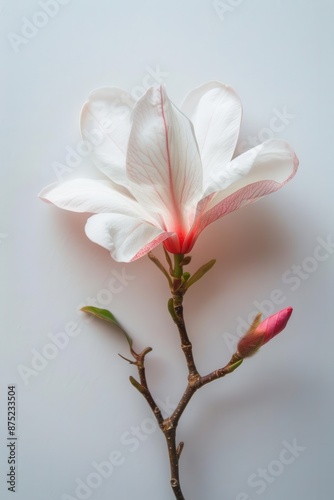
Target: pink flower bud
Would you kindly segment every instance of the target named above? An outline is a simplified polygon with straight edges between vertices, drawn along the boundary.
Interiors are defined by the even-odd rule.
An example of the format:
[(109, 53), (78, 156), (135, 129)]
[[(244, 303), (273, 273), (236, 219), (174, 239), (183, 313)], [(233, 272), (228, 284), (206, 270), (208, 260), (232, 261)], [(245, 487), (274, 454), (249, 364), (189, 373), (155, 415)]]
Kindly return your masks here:
[(284, 329), (292, 313), (292, 307), (288, 307), (269, 317), (259, 324), (258, 325), (259, 315), (254, 320), (253, 324), (243, 338), (239, 342), (237, 348), (238, 354), (243, 358), (251, 356), (263, 345), (270, 341), (270, 340)]

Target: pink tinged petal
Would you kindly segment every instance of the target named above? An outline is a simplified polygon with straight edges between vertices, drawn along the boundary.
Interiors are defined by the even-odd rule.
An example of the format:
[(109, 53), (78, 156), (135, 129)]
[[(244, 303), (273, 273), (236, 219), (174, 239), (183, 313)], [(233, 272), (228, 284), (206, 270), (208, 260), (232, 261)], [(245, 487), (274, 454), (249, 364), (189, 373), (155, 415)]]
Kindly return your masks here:
[(204, 175), (204, 192), (210, 183), (211, 176), (216, 175), (232, 157), (237, 143), (242, 115), (242, 107), (238, 96), (232, 88), (217, 82), (209, 82), (193, 90), (185, 99), (181, 108), (184, 113), (189, 117), (193, 124), (202, 160)]
[(142, 216), (146, 217), (146, 213), (132, 196), (125, 194), (116, 188), (111, 182), (107, 181), (88, 179), (75, 179), (59, 184), (55, 183), (44, 188), (38, 196), (44, 201), (52, 203), (58, 207), (67, 210), (75, 212), (88, 212), (92, 213), (115, 212), (138, 217)]
[(125, 262), (129, 262), (138, 258), (144, 255), (170, 235), (159, 228), (139, 218), (116, 214), (98, 214), (89, 218), (86, 224), (85, 229), (86, 234), (90, 240), (105, 248), (110, 251), (111, 255), (116, 261)]
[(126, 151), (132, 122), (131, 115), (135, 102), (129, 93), (117, 88), (103, 88), (93, 91), (89, 96), (89, 100), (84, 104), (81, 115), (81, 129), (84, 140), (88, 141), (89, 146), (92, 150), (93, 159), (98, 168), (111, 179), (115, 182), (123, 185), (127, 185), (126, 171), (125, 167), (126, 161)]
[(159, 214), (162, 220), (161, 225), (165, 229), (177, 232), (179, 235), (191, 226), (193, 219), (197, 202), (200, 198), (202, 185), (202, 171), (201, 162), (191, 123), (170, 101), (163, 87), (151, 87), (138, 102), (133, 113), (133, 125), (130, 136), (127, 157), (127, 172), (131, 183), (130, 188), (132, 193), (145, 208)]
[(160, 233), (155, 239), (151, 241), (144, 247), (140, 249), (138, 253), (130, 260), (132, 261), (136, 260), (142, 257), (152, 250), (162, 242), (166, 241), (172, 233), (164, 232)]
[(264, 333), (264, 337), (263, 344), (268, 342), (275, 336), (284, 330), (291, 315), (293, 310), (291, 306), (282, 310), (266, 319), (258, 326), (256, 330)]
[[(236, 181), (230, 184), (222, 172), (221, 181), (222, 190), (210, 195), (199, 203), (198, 210), (199, 215), (195, 231), (197, 236), (209, 224), (223, 216), (236, 210), (247, 203), (253, 202), (259, 199), (263, 196), (276, 191), (286, 184), (295, 174), (297, 170), (299, 161), (291, 147), (284, 141), (277, 139), (272, 139), (250, 150), (233, 160), (228, 167), (232, 176), (235, 175)], [(216, 186), (218, 189), (219, 184), (216, 178)]]

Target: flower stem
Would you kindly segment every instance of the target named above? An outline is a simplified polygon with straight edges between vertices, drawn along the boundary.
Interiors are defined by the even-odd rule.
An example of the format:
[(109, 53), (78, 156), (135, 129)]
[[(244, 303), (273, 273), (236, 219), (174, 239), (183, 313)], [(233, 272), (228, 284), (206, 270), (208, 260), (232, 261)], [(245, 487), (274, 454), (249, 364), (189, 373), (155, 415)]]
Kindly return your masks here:
[(184, 254), (174, 254), (174, 268), (173, 273), (176, 279), (177, 278), (181, 278), (181, 277), (183, 273), (183, 267), (182, 263), (184, 256)]
[(188, 368), (189, 375), (189, 379), (198, 376), (198, 373), (194, 359), (192, 349), (192, 344), (188, 336), (183, 315), (183, 297), (186, 291), (182, 284), (183, 267), (182, 263), (184, 256), (183, 254), (174, 254), (174, 263), (172, 292), (174, 315), (172, 315), (174, 321), (178, 329), (181, 342), (181, 347), (185, 356)]
[(134, 357), (136, 361), (131, 363), (137, 366), (140, 383), (130, 376), (130, 381), (145, 398), (150, 406), (165, 437), (167, 445), (170, 465), (170, 471), (171, 477), (170, 482), (173, 493), (177, 500), (186, 500), (181, 489), (179, 473), (179, 462), (184, 443), (181, 441), (177, 447), (176, 440), (176, 436), (177, 426), (181, 417), (193, 395), (199, 388), (232, 372), (241, 364), (243, 360), (238, 354), (234, 354), (227, 365), (212, 372), (204, 376), (200, 375), (196, 366), (192, 350), (192, 346), (186, 328), (183, 313), (183, 297), (187, 290), (185, 275), (183, 273), (183, 265), (187, 263), (184, 259), (184, 254), (176, 254), (174, 257), (174, 268), (170, 267), (171, 260), (168, 261), (170, 269), (172, 298), (168, 301), (168, 308), (172, 318), (178, 329), (181, 342), (181, 347), (185, 356), (188, 369), (188, 383), (180, 401), (172, 414), (168, 417), (164, 419), (159, 408), (149, 390), (144, 366), (146, 353), (150, 352), (151, 348), (147, 348), (138, 354), (131, 348), (131, 353)]
[(189, 379), (198, 376), (198, 373), (194, 359), (192, 349), (192, 344), (189, 339), (185, 325), (183, 314), (183, 307), (182, 303), (178, 305), (178, 298), (176, 298), (173, 303), (175, 314), (175, 322), (177, 326), (179, 333), (181, 341), (181, 347), (185, 357), (187, 364), (189, 375)]

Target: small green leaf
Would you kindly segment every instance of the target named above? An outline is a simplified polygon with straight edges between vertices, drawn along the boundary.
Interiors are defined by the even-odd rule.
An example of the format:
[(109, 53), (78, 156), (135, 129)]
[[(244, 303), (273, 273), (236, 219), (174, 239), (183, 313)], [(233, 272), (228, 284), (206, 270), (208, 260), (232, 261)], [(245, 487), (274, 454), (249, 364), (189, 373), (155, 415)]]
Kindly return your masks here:
[(171, 259), (169, 254), (163, 245), (164, 254), (165, 252), (165, 257), (169, 267), (170, 272), (171, 272), (173, 267)]
[(229, 373), (233, 372), (233, 371), (241, 365), (243, 361), (243, 359), (241, 359), (232, 364), (228, 365), (226, 372)]
[(160, 270), (166, 277), (169, 283), (170, 287), (172, 286), (172, 282), (170, 277), (167, 271), (157, 257), (151, 252), (150, 253), (149, 251), (148, 256), (150, 259)]
[(86, 306), (82, 308), (81, 307), (81, 311), (91, 314), (95, 316), (100, 319), (101, 319), (118, 327), (122, 332), (125, 336), (130, 347), (131, 349), (133, 342), (129, 335), (123, 328), (112, 313), (108, 310), (95, 307), (91, 306)]
[(190, 276), (191, 276), (189, 272), (185, 272), (184, 274), (183, 272), (182, 278), (183, 282), (187, 282), (190, 278)]
[(145, 394), (145, 389), (134, 377), (130, 376), (129, 378), (130, 382), (141, 394)]
[(179, 320), (175, 311), (173, 302), (173, 298), (170, 298), (168, 301), (168, 310), (174, 321), (175, 322), (177, 323)]
[(207, 263), (200, 267), (189, 279), (186, 284), (187, 289), (201, 278), (213, 267), (217, 260), (213, 259)]

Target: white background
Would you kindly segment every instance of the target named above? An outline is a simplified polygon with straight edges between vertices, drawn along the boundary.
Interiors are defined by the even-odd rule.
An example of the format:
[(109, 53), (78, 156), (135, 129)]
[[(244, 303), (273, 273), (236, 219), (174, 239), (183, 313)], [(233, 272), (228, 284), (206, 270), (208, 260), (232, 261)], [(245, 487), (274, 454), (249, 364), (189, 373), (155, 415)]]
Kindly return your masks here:
[[(186, 442), (181, 461), (181, 477), (186, 500), (278, 500), (295, 498), (325, 500), (332, 498), (333, 444), (333, 248), (319, 250), (319, 241), (333, 239), (333, 130), (334, 80), (332, 60), (334, 3), (329, 0), (227, 0), (213, 5), (211, 1), (111, 1), (65, 0), (54, 15), (41, 15), (40, 2), (33, 0), (0, 1), (2, 84), (1, 98), (1, 170), (0, 251), (1, 259), (0, 498), (23, 500), (60, 500), (86, 498), (93, 500), (150, 499), (168, 500), (172, 498), (164, 439), (154, 427), (149, 408), (127, 379), (136, 370), (116, 355), (128, 353), (123, 337), (97, 321), (88, 323), (78, 307), (96, 300), (101, 307), (109, 307), (133, 336), (138, 348), (154, 347), (147, 360), (148, 375), (154, 395), (168, 407), (176, 404), (186, 384), (186, 372), (175, 329), (167, 313), (168, 285), (147, 257), (128, 265), (113, 262), (106, 251), (89, 241), (84, 234), (85, 215), (66, 213), (42, 202), (36, 197), (42, 186), (58, 180), (60, 164), (69, 168), (61, 179), (93, 172), (88, 157), (79, 156), (77, 167), (66, 165), (66, 155), (80, 146), (79, 112), (91, 89), (116, 85), (139, 95), (147, 84), (162, 80), (176, 105), (192, 87), (213, 79), (233, 85), (245, 106), (241, 139), (249, 145), (277, 134), (290, 142), (300, 159), (299, 173), (285, 189), (208, 227), (193, 250), (192, 270), (212, 258), (218, 259), (214, 270), (186, 296), (185, 313), (200, 372), (206, 373), (225, 364), (230, 357), (229, 345), (239, 326), (262, 305), (270, 313), (292, 304), (294, 312), (287, 329), (232, 375), (205, 387), (194, 397), (181, 421), (178, 437)], [(17, 385), (17, 494), (7, 492), (6, 403), (8, 383)], [(116, 449), (122, 458), (109, 477), (100, 481), (93, 464), (105, 461)], [(56, 336), (75, 323), (77, 330), (63, 349), (50, 348), (50, 333)], [(76, 493), (77, 479), (101, 482), (98, 487)], [(34, 354), (54, 355), (33, 372)], [(124, 276), (112, 293), (108, 284), (118, 273)], [(282, 450), (295, 441), (300, 449), (294, 456)], [(27, 19), (40, 25), (27, 36)], [(268, 475), (259, 484), (259, 469), (266, 469)], [(272, 292), (279, 295), (281, 304), (272, 304)], [(273, 117), (286, 113), (280, 122)], [(140, 437), (131, 436), (141, 427)], [(281, 463), (284, 456), (292, 463)]]

